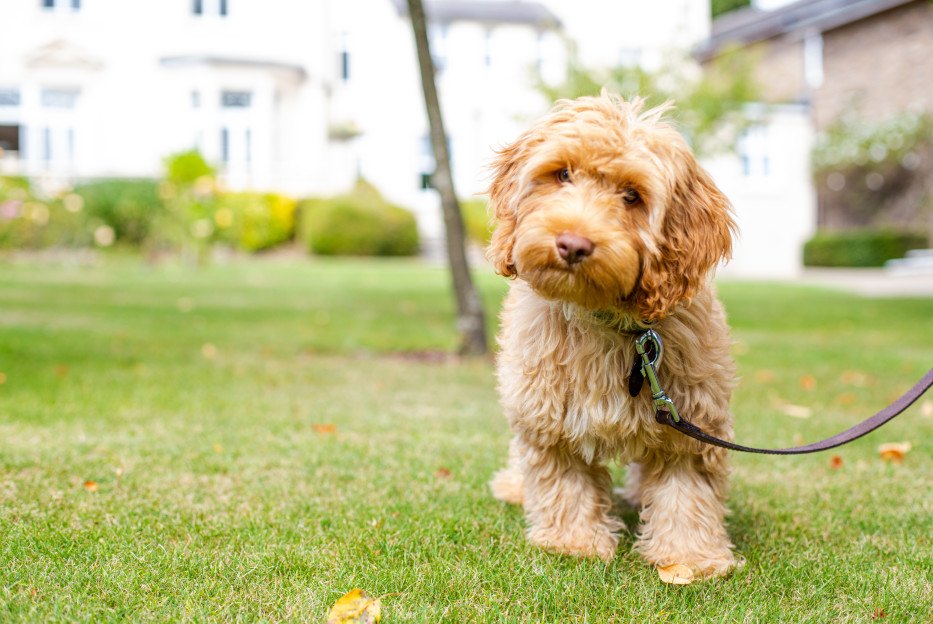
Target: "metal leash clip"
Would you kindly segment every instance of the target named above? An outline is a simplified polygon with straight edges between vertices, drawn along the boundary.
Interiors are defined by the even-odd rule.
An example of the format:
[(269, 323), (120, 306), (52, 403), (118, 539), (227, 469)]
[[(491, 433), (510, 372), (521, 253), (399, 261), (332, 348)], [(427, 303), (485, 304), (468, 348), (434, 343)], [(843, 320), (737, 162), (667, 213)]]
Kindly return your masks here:
[(641, 370), (643, 377), (647, 379), (651, 390), (656, 412), (656, 418), (659, 412), (667, 412), (673, 422), (680, 422), (680, 418), (673, 401), (669, 398), (659, 382), (656, 367), (659, 367), (663, 357), (663, 346), (660, 336), (653, 330), (649, 329), (639, 335), (635, 341), (635, 348), (642, 361)]

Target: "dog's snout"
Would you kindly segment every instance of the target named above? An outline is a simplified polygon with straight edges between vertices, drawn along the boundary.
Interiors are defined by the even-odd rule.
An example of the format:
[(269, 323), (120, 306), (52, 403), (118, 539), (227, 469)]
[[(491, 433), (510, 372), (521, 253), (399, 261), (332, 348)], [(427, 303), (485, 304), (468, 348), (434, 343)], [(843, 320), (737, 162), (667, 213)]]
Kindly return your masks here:
[(595, 248), (594, 244), (590, 239), (575, 233), (565, 232), (556, 237), (556, 246), (560, 257), (569, 264), (576, 264), (592, 254)]

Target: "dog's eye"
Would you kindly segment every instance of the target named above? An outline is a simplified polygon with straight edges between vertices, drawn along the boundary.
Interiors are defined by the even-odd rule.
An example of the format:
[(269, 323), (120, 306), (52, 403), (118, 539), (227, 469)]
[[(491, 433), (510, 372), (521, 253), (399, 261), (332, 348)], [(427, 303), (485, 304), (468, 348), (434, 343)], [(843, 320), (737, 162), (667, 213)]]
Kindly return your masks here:
[(641, 198), (639, 194), (636, 190), (630, 188), (624, 190), (622, 194), (623, 201), (628, 205), (633, 205), (639, 202)]
[(563, 184), (571, 181), (569, 168), (563, 168), (557, 172), (556, 176), (558, 181)]

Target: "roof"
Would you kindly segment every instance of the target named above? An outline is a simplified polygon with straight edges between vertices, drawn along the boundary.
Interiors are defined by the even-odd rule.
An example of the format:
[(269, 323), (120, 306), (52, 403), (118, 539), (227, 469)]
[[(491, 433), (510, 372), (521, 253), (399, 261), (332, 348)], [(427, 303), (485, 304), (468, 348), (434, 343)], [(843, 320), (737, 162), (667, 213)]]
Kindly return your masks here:
[(300, 79), (304, 79), (306, 75), (305, 69), (300, 65), (274, 61), (206, 55), (183, 55), (162, 57), (159, 62), (166, 67), (184, 67), (202, 65), (207, 65), (223, 67), (241, 67), (283, 71), (293, 73)]
[(749, 7), (729, 12), (714, 20), (710, 37), (695, 50), (695, 55), (702, 61), (709, 60), (727, 45), (736, 44), (743, 46), (785, 35), (798, 35), (802, 37), (810, 33), (827, 31), (909, 3), (915, 0), (800, 0), (775, 10), (765, 11)]
[[(541, 28), (555, 28), (560, 26), (560, 20), (545, 6), (537, 2), (490, 0), (426, 0), (425, 5), (425, 14), (430, 21), (446, 23), (457, 21), (469, 21), (485, 23), (511, 23), (532, 25)], [(400, 15), (408, 16), (408, 5), (406, 0), (391, 0)]]

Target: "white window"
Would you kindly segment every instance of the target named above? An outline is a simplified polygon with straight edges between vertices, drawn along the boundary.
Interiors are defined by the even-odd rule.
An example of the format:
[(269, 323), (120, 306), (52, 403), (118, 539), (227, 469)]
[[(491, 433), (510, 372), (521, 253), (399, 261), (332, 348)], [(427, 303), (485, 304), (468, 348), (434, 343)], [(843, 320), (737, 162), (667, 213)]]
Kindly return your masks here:
[(436, 72), (441, 72), (445, 70), (448, 62), (447, 51), (448, 24), (441, 24), (436, 26), (429, 26), (430, 46)]
[(51, 11), (59, 10), (76, 12), (80, 10), (81, 6), (81, 0), (41, 0), (41, 7), (46, 10)]
[[(493, 34), (492, 29), (486, 29), (484, 33), (484, 67), (491, 67), (492, 63), (492, 40)], [(540, 54), (538, 59), (539, 71), (540, 69)], [(540, 33), (539, 35), (538, 41), (540, 46)]]
[(72, 89), (59, 89), (51, 88), (41, 90), (40, 102), (43, 108), (62, 109), (74, 109), (79, 95), (79, 91)]
[(234, 91), (223, 91), (221, 94), (221, 106), (224, 108), (249, 108), (251, 105), (251, 100), (252, 94), (247, 91)]
[(229, 13), (228, 0), (192, 0), (191, 8), (192, 14), (200, 16), (205, 15), (213, 15), (222, 17), (226, 17)]
[(15, 107), (20, 106), (21, 98), (19, 89), (13, 88), (0, 88), (0, 107)]
[(823, 65), (823, 41), (821, 33), (816, 32), (812, 33), (808, 33), (804, 40), (804, 69), (805, 81), (810, 88), (817, 88), (821, 86), (824, 80)]
[(201, 98), (199, 90), (193, 90), (190, 95), (191, 107), (196, 109), (201, 107)]
[(738, 153), (742, 166), (743, 175), (748, 178), (768, 178), (771, 174), (771, 163), (769, 145), (769, 134), (767, 126), (761, 124), (749, 127), (742, 133), (737, 145)]
[(343, 33), (340, 38), (340, 50), (338, 60), (338, 70), (341, 82), (348, 83), (350, 79), (350, 54), (347, 33)]

